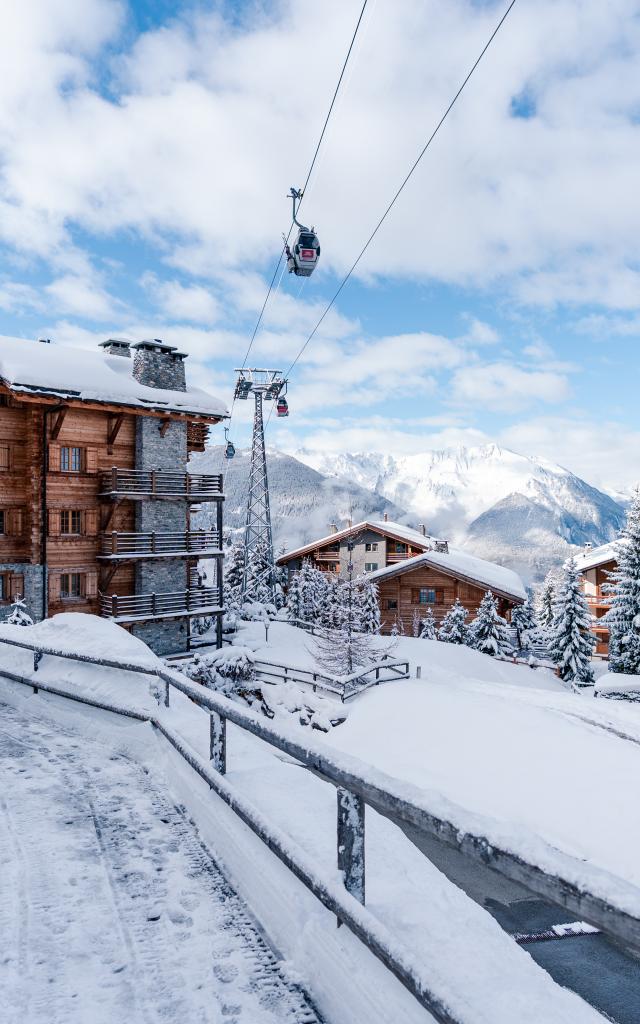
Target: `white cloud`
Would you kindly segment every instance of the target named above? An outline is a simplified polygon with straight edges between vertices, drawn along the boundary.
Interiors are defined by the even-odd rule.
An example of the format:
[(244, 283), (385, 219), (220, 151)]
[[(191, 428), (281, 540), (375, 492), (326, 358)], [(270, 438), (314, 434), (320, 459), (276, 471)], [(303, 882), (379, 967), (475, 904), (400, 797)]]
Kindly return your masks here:
[(485, 406), (492, 412), (514, 411), (540, 401), (547, 403), (558, 403), (569, 397), (570, 391), (567, 378), (559, 373), (546, 371), (526, 370), (507, 363), (495, 363), (461, 368), (454, 374), (452, 384), (452, 398), (457, 402)]
[(210, 324), (220, 319), (221, 315), (220, 304), (209, 288), (196, 285), (186, 286), (176, 280), (160, 280), (155, 274), (147, 273), (141, 278), (141, 284), (150, 294), (162, 313), (174, 320)]
[[(158, 243), (158, 251), (217, 273), (254, 266), (275, 254), (290, 212), (283, 196), (292, 178), (302, 181), (336, 76), (336, 53), (351, 33), (358, 4), (329, 0), (321, 6), (283, 3), (264, 15), (226, 25), (221, 14), (194, 9), (160, 29), (145, 33), (117, 63), (109, 97), (96, 92), (96, 70), (122, 19), (122, 6), (105, 0), (11, 4), (0, 45), (4, 74), (0, 89), (0, 226), (14, 246), (46, 253), (70, 245), (69, 225), (106, 233), (129, 229)], [(504, 294), (541, 305), (589, 300), (621, 308), (638, 306), (638, 276), (635, 265), (640, 216), (636, 195), (640, 142), (636, 118), (640, 89), (636, 68), (640, 26), (634, 0), (544, 0), (515, 7), (461, 100), (363, 261), (361, 274), (395, 274), (474, 285), (499, 281)], [(367, 11), (344, 93), (339, 100), (308, 195), (305, 215), (317, 223), (323, 248), (320, 267), (345, 271), (498, 19), (498, 5), (410, 0), (400, 6), (379, 4)], [(291, 53), (303, 52), (313, 38), (313, 73), (291, 84)], [(511, 99), (526, 91), (536, 116), (513, 117)]]
[(107, 321), (112, 319), (117, 304), (102, 288), (91, 280), (75, 275), (69, 274), (58, 278), (45, 287), (45, 291), (53, 302), (57, 310), (64, 314), (70, 314), (96, 321)]

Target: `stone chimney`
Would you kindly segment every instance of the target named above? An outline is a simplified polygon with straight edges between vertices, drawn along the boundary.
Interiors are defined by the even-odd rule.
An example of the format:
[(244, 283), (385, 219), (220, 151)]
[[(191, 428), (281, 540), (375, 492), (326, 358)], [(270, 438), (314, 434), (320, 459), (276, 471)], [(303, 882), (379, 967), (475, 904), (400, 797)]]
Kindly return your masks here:
[(418, 526), (418, 530), (422, 535), (426, 537), (426, 525), (424, 524), (419, 524)]
[(104, 349), (105, 354), (125, 357), (130, 359), (130, 341), (123, 339), (114, 339), (110, 338), (98, 344)]
[(388, 513), (385, 511), (383, 514), (383, 521), (386, 522), (388, 521)]
[(186, 353), (178, 352), (176, 348), (165, 344), (160, 339), (149, 339), (137, 343), (131, 346), (135, 351), (133, 370), (133, 377), (142, 384), (154, 388), (186, 392), (186, 385), (184, 361)]
[(584, 545), (585, 552), (589, 552), (594, 549), (593, 548), (593, 543), (591, 542), (586, 542)]
[(330, 524), (329, 525), (330, 533), (334, 534), (338, 532), (338, 527), (336, 523), (332, 523)]

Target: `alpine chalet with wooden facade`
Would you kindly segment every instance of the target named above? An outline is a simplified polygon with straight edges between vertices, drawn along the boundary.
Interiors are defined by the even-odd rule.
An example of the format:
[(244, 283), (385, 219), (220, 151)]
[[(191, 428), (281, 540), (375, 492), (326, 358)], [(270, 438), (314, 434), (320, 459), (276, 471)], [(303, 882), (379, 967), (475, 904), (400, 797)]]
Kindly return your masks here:
[[(95, 352), (22, 339), (0, 338), (0, 608), (22, 595), (35, 621), (63, 611), (87, 612), (114, 619), (162, 654), (187, 648), (190, 620), (195, 616), (216, 616), (221, 639), (222, 585), (222, 477), (187, 474), (189, 452), (203, 451), (209, 427), (228, 415), (224, 402), (186, 383), (184, 354), (156, 339), (133, 343), (118, 339), (105, 340)], [(192, 532), (189, 514), (196, 503), (217, 503), (216, 529)], [(215, 559), (214, 585), (202, 585), (197, 574), (198, 558)]]
[(485, 593), (490, 590), (497, 599), (500, 614), (508, 617), (512, 608), (525, 602), (526, 592), (520, 577), (513, 571), (453, 548), (445, 541), (429, 536), (423, 526), (417, 530), (385, 519), (367, 520), (340, 530), (335, 527), (332, 534), (282, 555), (276, 564), (287, 567), (289, 578), (302, 567), (303, 561), (308, 560), (314, 567), (344, 578), (351, 562), (355, 576), (365, 574), (378, 585), (382, 632), (389, 633), (394, 625), (401, 625), (410, 635), (416, 611), (421, 617), (431, 607), (436, 623), (441, 621), (458, 598), (473, 618)]
[(576, 557), (576, 565), (582, 576), (584, 593), (592, 616), (591, 630), (596, 638), (595, 654), (607, 658), (609, 651), (609, 630), (603, 619), (611, 606), (611, 595), (605, 592), (604, 585), (610, 582), (610, 575), (617, 567), (614, 543), (609, 543), (596, 547), (589, 545)]

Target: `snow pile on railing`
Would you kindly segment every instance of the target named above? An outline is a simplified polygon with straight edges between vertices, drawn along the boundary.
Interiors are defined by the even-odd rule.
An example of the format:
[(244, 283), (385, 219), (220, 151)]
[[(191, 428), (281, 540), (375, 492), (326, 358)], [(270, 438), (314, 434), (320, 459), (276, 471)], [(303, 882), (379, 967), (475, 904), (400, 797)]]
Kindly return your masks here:
[(640, 702), (640, 675), (625, 674), (609, 672), (600, 676), (595, 685), (594, 696), (634, 702)]

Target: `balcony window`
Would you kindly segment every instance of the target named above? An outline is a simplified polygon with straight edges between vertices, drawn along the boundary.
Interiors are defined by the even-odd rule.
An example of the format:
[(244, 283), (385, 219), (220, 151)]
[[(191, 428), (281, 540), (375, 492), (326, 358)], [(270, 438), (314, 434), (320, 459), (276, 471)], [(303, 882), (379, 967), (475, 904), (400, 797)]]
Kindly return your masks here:
[(60, 577), (60, 597), (63, 599), (77, 599), (81, 597), (81, 574), (77, 573), (63, 573)]
[(395, 546), (394, 549), (396, 554), (407, 554), (407, 545), (402, 542), (395, 542)]
[(66, 535), (79, 535), (81, 532), (81, 510), (63, 510), (60, 514), (60, 533)]

